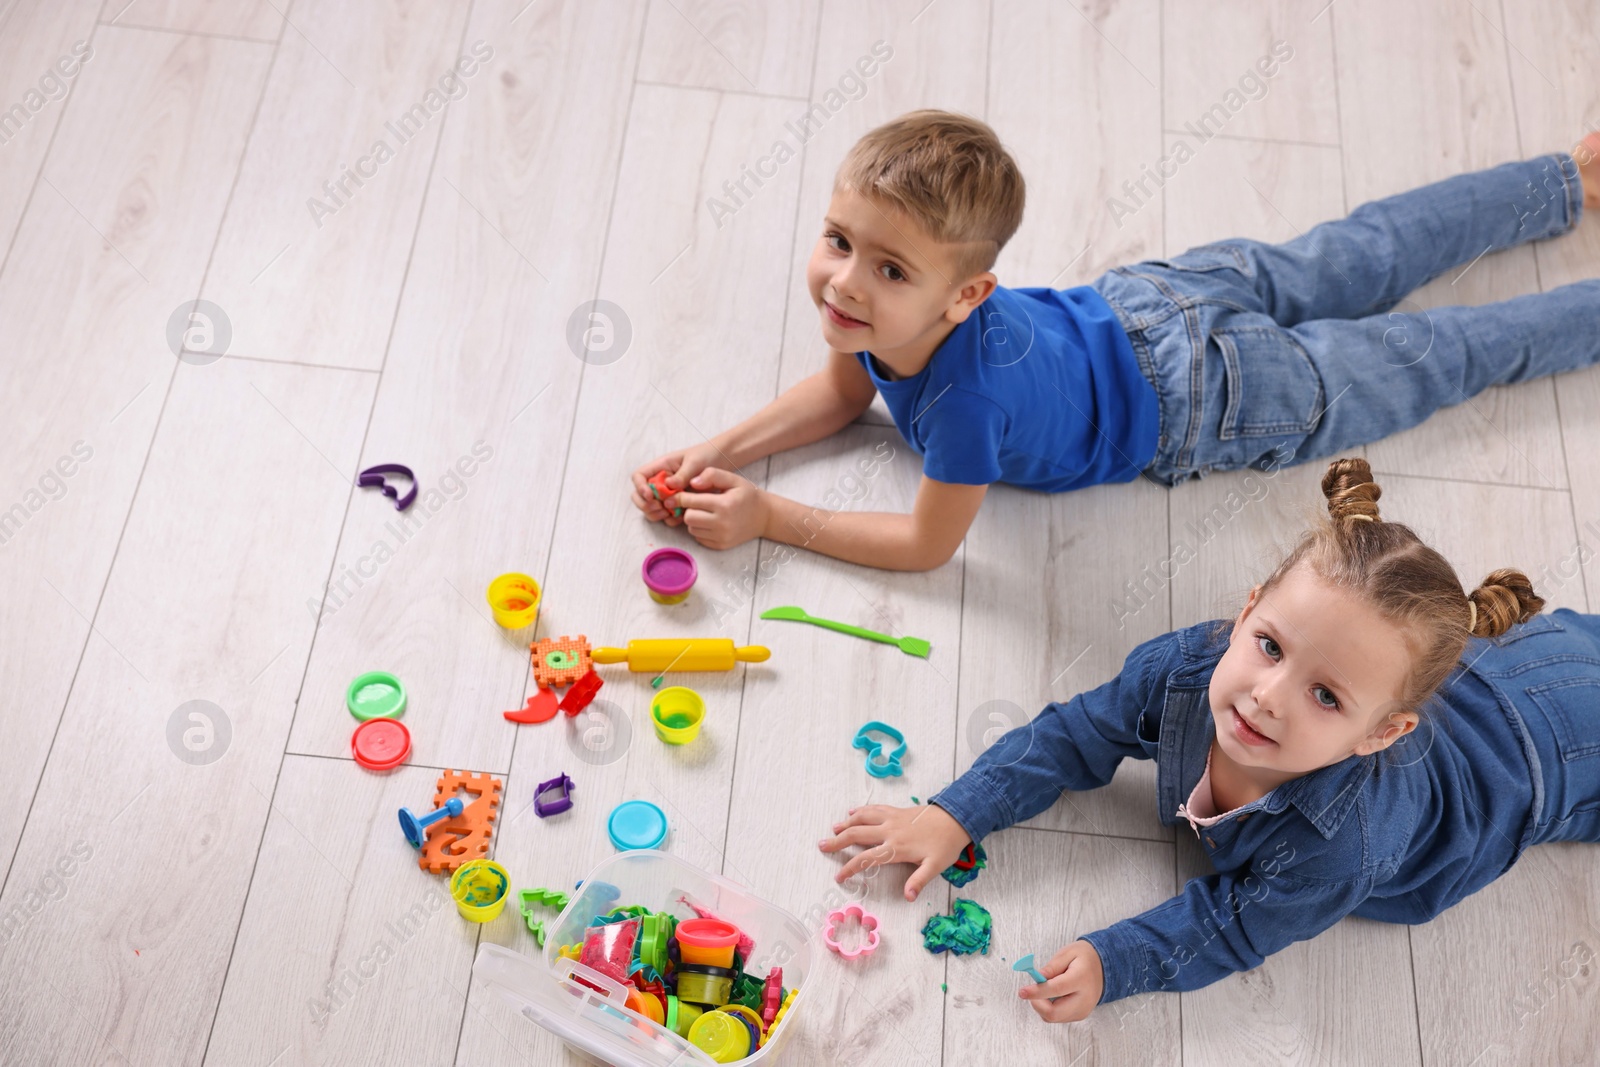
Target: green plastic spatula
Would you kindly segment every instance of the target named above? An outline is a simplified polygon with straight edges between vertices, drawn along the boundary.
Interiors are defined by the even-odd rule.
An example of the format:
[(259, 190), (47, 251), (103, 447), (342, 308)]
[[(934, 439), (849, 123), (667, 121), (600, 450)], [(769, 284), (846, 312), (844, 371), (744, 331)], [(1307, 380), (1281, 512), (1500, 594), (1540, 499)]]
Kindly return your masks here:
[(915, 637), (895, 637), (847, 624), (810, 615), (804, 609), (794, 606), (779, 606), (762, 613), (760, 618), (802, 622), (871, 640), (895, 645), (904, 653), (926, 659), (932, 649), (929, 641)]

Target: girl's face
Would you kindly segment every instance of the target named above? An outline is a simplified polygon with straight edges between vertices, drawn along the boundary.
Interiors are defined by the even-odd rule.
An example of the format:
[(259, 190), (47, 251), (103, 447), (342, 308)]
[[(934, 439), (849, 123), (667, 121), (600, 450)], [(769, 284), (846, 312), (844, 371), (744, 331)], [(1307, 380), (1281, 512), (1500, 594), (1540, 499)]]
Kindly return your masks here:
[(1328, 584), (1303, 565), (1293, 569), (1268, 593), (1256, 589), (1235, 624), (1228, 649), (1214, 672), (1208, 693), (1222, 756), (1268, 787), (1355, 755), (1366, 755), (1383, 749), (1416, 726), (1417, 713), (1400, 711), (1398, 702), (1411, 664), (1405, 634), (1357, 596)]

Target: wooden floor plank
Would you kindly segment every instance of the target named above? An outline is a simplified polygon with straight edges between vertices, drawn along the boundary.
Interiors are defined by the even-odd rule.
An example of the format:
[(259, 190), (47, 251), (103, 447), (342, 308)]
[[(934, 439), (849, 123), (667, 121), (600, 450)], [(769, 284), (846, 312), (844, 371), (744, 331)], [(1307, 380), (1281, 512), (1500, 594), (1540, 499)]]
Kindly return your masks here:
[(0, 262), (4, 261), (66, 103), (85, 67), (94, 62), (93, 30), (100, 0), (75, 0), (61, 4), (13, 3), (0, 14)]
[(1592, 843), (1539, 845), (1525, 853), (1510, 873), (1431, 922), (1411, 931), (1422, 1044), (1425, 1062), (1474, 1062), (1486, 1065), (1585, 1062), (1600, 1044), (1600, 1000), (1594, 958), (1600, 944), (1600, 859)]
[[(194, 1063), (201, 1058), (246, 894), (313, 630), (290, 589), (326, 568), (350, 489), (327, 466), (352, 464), (374, 384), (368, 375), (225, 359), (204, 367), (184, 366), (177, 375), (95, 624), (103, 639), (88, 644), (0, 909), (28, 905), (44, 871), (81, 840), (89, 853), (73, 876), (68, 897), (41, 911), (6, 946), (5, 1045), (24, 1061), (110, 1059)], [(250, 486), (250, 505), (217, 507), (218, 486)], [(200, 49), (256, 47), (196, 38)], [(18, 981), (24, 970), (49, 981)]]
[(167, 345), (167, 326), (194, 298), (266, 70), (270, 49), (257, 44), (201, 41), (102, 27), (95, 37), (96, 57), (83, 71), (0, 284), (0, 329), (11, 357), (0, 363), (0, 414), (7, 427), (0, 462), (9, 482), (0, 527), (0, 592), (7, 606), (9, 640), (0, 644), (0, 693), (9, 710), (0, 757), (0, 853), (11, 858), (84, 650), (105, 642), (90, 629), (177, 359)]
[(1600, 367), (1558, 376), (1555, 384), (1560, 404), (1562, 430), (1572, 482), (1571, 497), (1576, 534), (1567, 551), (1531, 576), (1542, 595), (1553, 596), (1575, 608), (1586, 599), (1591, 611), (1600, 601), (1600, 452), (1592, 443), (1600, 440)]
[[(1373, 0), (1359, 0), (1330, 11), (1336, 30), (1346, 186), (1350, 207), (1431, 182), (1523, 157), (1513, 113), (1504, 37), (1497, 10), (1435, 1), (1398, 10)], [(1489, 390), (1468, 402), (1437, 413), (1424, 424), (1368, 447), (1375, 468), (1413, 474), (1555, 488), (1567, 486), (1556, 424), (1553, 389), (1547, 381)], [(1441, 306), (1482, 304), (1540, 290), (1531, 246), (1488, 254), (1471, 267), (1438, 278), (1402, 301), (1397, 310), (1414, 312)], [(1403, 63), (1409, 74), (1402, 88), (1385, 71)], [(1392, 150), (1400, 138), (1411, 147), (1405, 153)], [(1440, 115), (1462, 116), (1459, 121), (1440, 121)]]
[[(1343, 216), (1343, 184), (1339, 172), (1339, 148), (1262, 142), (1215, 140), (1206, 144), (1164, 187), (1168, 217), (1166, 240), (1172, 255), (1214, 241), (1240, 237), (1277, 244), (1293, 240), (1318, 223)], [(1176, 155), (1178, 140), (1169, 135), (1166, 150)]]
[(1172, 4), (1163, 8), (1163, 78), (1165, 130), (1185, 134), (1191, 148), (1198, 148), (1210, 134), (1338, 146), (1338, 100), (1334, 81), (1332, 23), (1326, 16), (1326, 0), (1278, 0), (1246, 10), (1215, 2)]
[[(468, 36), (505, 40), (502, 71), (483, 71), (485, 93), (465, 99), (451, 116), (430, 191), (362, 465), (401, 461), (414, 469), (424, 491), (404, 516), (373, 490), (354, 501), (325, 598), (321, 580), (297, 592), (301, 603), (321, 604), (320, 633), (303, 700), (319, 712), (297, 720), (291, 752), (347, 756), (351, 721), (340, 710), (348, 681), (370, 668), (397, 670), (426, 719), (417, 721), (417, 758), (433, 765), (507, 771), (516, 730), (498, 714), (521, 704), (533, 631), (509, 634), (493, 623), (484, 593), (497, 574), (520, 571), (550, 582), (546, 549), (557, 521), (560, 484), (584, 364), (566, 347), (567, 322), (581, 303), (593, 299), (626, 115), (627, 85), (637, 53), (616, 50), (616, 13), (580, 13), (571, 6), (532, 7), (511, 27), (517, 6), (479, 4)], [(569, 153), (561, 146), (587, 137), (593, 153)], [(536, 633), (551, 635), (548, 608)]]
[(161, 29), (189, 33), (199, 33), (238, 37), (276, 43), (284, 29), (286, 2), (280, 5), (272, 0), (104, 0), (100, 19), (113, 25)]
[(744, 93), (756, 93), (805, 99), (809, 84), (821, 0), (785, 0), (781, 3), (757, 3), (746, 0), (656, 0), (650, 4), (638, 76), (643, 81)]
[[(1112, 266), (1163, 255), (1162, 210), (1155, 198), (1129, 196), (1123, 184), (1140, 180), (1144, 167), (1156, 165), (1163, 151), (1159, 54), (1148, 46), (1159, 35), (1160, 5), (1146, 2), (1121, 3), (1085, 10), (1033, 2), (997, 6), (994, 15), (988, 117), (1015, 157), (1030, 189), (1024, 225), (1002, 254), (995, 272), (1009, 285), (1065, 287), (1087, 283)], [(1041, 106), (1041, 101), (1075, 101), (1074, 106)], [(1080, 57), (1070, 64), (1055, 61), (1062, 53)]]
[(483, 38), (463, 42), (467, 0), (441, 4), (396, 0), (363, 0), (357, 5), (326, 0), (302, 0), (283, 40), (203, 295), (226, 311), (233, 325), (232, 352), (250, 357), (369, 369), (381, 367), (437, 139), (445, 116), (491, 91), (504, 67), (494, 61), (494, 44)]

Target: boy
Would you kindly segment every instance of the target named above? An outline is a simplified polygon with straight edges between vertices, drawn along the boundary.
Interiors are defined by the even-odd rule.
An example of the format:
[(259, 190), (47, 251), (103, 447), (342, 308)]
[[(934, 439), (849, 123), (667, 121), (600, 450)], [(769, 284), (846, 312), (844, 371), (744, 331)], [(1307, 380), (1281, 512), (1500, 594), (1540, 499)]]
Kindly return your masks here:
[[(703, 443), (666, 453), (633, 471), (633, 500), (650, 520), (684, 525), (701, 544), (723, 550), (760, 536), (868, 566), (900, 570), (931, 570), (952, 558), (994, 481), (1052, 493), (1144, 475), (1167, 486), (1218, 469), (1276, 466), (1326, 456), (1403, 429), (1486, 388), (1600, 362), (1600, 279), (1486, 306), (1383, 315), (1411, 290), (1487, 251), (1566, 232), (1600, 202), (1600, 132), (1562, 153), (1458, 177), (1364, 206), (1281, 246), (1236, 239), (1113, 270), (1087, 286), (1063, 290), (1002, 288), (990, 268), (1022, 219), (1025, 183), (990, 127), (966, 116), (924, 109), (868, 132), (842, 162), (806, 279), (829, 349), (826, 368), (783, 393), (754, 417)], [(881, 392), (899, 430), (922, 459), (923, 476), (911, 515), (838, 511), (817, 525), (811, 508), (766, 491), (731, 470), (834, 433), (860, 416)], [(660, 469), (677, 496), (659, 502), (646, 483)]]

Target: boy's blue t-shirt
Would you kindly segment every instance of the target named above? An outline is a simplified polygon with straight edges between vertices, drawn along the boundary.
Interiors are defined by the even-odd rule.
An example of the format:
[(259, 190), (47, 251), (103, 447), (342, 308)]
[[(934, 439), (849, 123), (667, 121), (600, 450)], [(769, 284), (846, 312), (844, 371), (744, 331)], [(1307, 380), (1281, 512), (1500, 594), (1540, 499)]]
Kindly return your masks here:
[(907, 379), (882, 378), (868, 352), (856, 353), (911, 448), (923, 456), (924, 474), (939, 482), (975, 485), (999, 482), (1052, 493), (1103, 483), (1133, 480), (1153, 459), (1157, 448), (1159, 418), (1156, 391), (1140, 370), (1130, 342), (1110, 306), (1092, 287), (1064, 289), (997, 287), (988, 300), (946, 337), (922, 372)]

